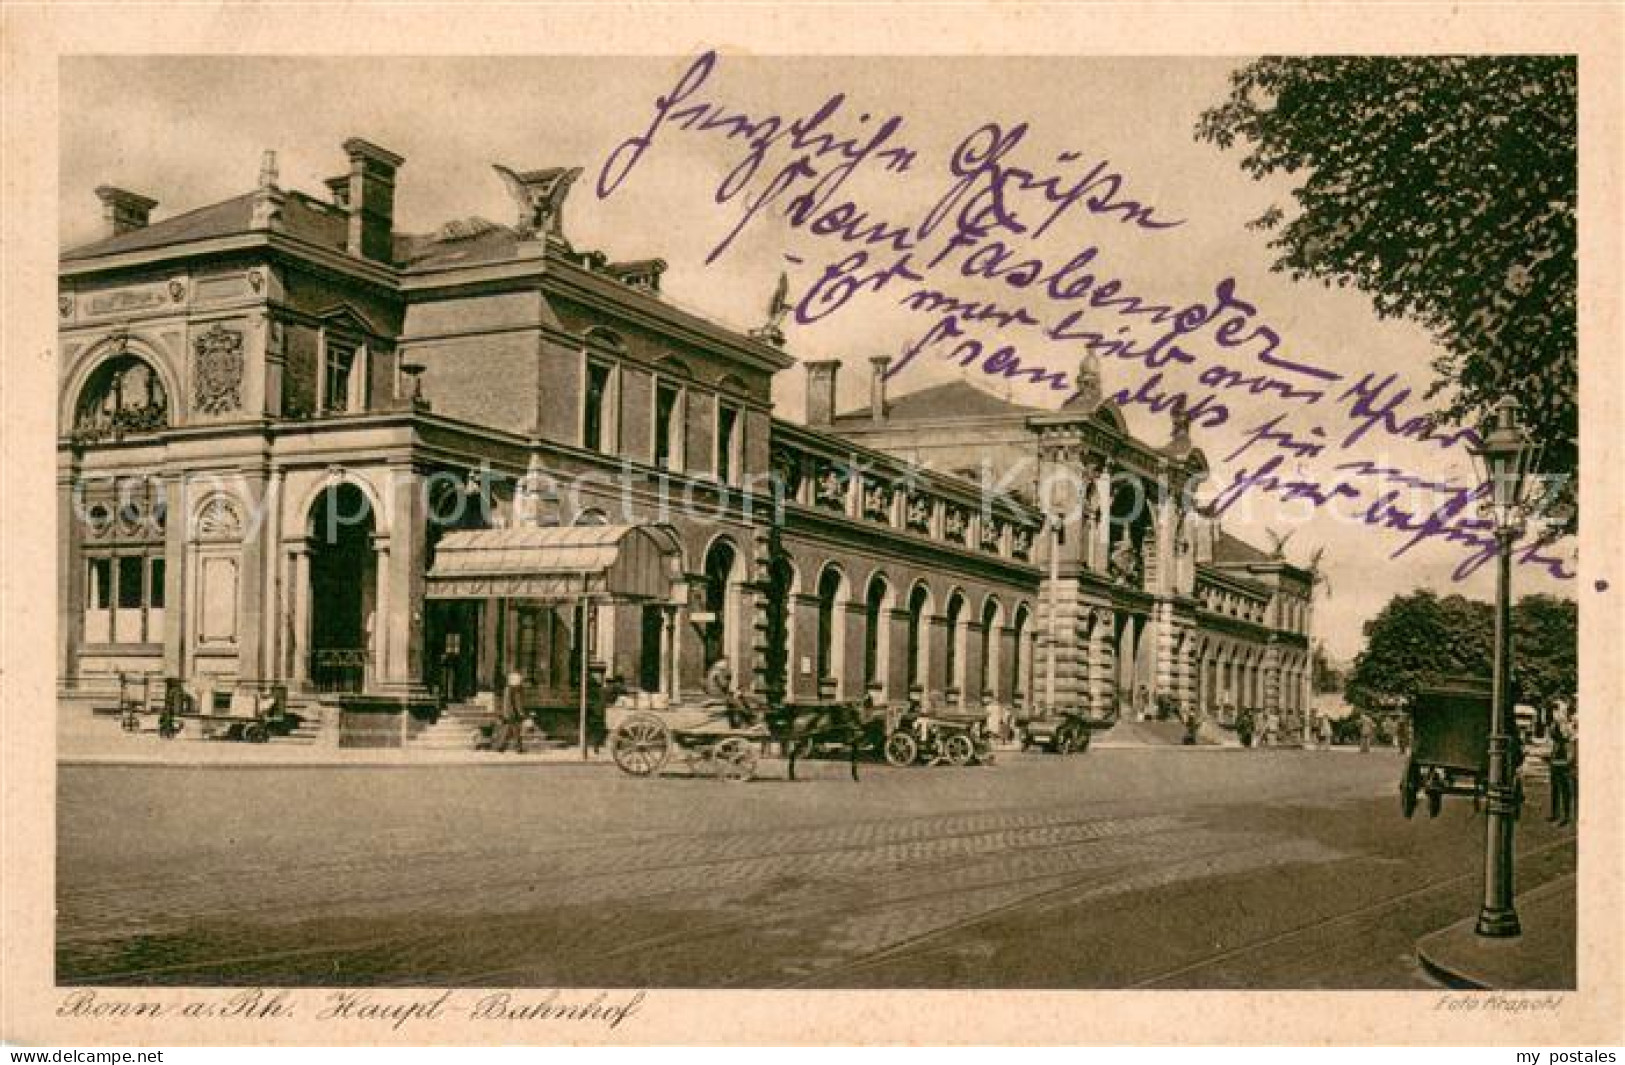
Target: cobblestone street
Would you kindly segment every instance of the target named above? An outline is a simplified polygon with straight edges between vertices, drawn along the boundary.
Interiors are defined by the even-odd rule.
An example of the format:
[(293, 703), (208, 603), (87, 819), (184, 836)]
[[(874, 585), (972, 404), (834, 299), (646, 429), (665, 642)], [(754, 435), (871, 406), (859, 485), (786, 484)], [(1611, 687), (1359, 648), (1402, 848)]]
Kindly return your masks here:
[[(1476, 911), (1484, 823), (1459, 799), (1436, 821), (1401, 819), (1396, 788), (1401, 762), (1390, 752), (1107, 750), (1081, 756), (1007, 755), (991, 768), (901, 770), (870, 766), (854, 785), (838, 763), (808, 763), (802, 782), (788, 783), (774, 761), (748, 786), (692, 778), (631, 779), (606, 766), (454, 765), (394, 768), (150, 767), (65, 766), (60, 774), (58, 976), (63, 983), (212, 985), (695, 986), (1408, 987), (1428, 984), (1415, 959), (1415, 938)], [(1533, 815), (1545, 795), (1537, 788), (1518, 834), (1520, 892), (1573, 871), (1574, 836)]]

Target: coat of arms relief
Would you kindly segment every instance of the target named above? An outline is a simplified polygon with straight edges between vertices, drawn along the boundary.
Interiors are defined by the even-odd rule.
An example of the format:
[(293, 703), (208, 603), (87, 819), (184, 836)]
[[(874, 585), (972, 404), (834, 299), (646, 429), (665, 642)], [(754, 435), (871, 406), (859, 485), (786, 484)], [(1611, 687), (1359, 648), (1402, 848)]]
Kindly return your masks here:
[(194, 410), (201, 414), (221, 414), (241, 409), (241, 387), (244, 368), (243, 337), (240, 332), (230, 330), (217, 323), (194, 341)]

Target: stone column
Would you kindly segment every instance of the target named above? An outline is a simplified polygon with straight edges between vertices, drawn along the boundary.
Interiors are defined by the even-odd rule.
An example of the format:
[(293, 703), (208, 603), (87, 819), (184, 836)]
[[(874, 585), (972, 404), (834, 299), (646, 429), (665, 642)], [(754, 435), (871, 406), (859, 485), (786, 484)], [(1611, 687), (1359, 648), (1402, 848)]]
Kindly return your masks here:
[(866, 605), (863, 601), (849, 597), (845, 602), (836, 604), (836, 613), (841, 619), (841, 630), (835, 634), (841, 641), (841, 656), (836, 668), (837, 684), (837, 697), (843, 699), (861, 699), (864, 692), (864, 653), (866, 633)]
[(981, 696), (984, 686), (984, 669), (980, 653), (983, 627), (980, 621), (962, 622), (963, 638), (963, 656), (962, 675), (964, 679), (961, 694), (961, 705), (967, 712), (980, 708)]
[(1017, 678), (1020, 660), (1017, 644), (1016, 631), (1013, 625), (1004, 625), (999, 628), (994, 638), (998, 649), (996, 673), (991, 686), (996, 701), (1007, 707), (1013, 706), (1019, 685)]
[(908, 613), (906, 609), (894, 608), (883, 613), (881, 623), (886, 626), (886, 639), (882, 645), (884, 652), (878, 664), (882, 687), (879, 698), (886, 702), (900, 701), (906, 698), (908, 669), (907, 653), (908, 647)]
[(373, 623), (368, 638), (369, 667), (366, 672), (365, 688), (396, 687), (395, 671), (391, 668), (392, 646), (395, 642), (397, 626), (392, 611), (392, 584), (395, 577), (391, 564), (392, 553), (390, 536), (374, 535), (372, 543), (374, 555), (373, 568), (374, 580)]
[(386, 689), (399, 694), (421, 694), (425, 692), (423, 662), (423, 607), (426, 581), (427, 521), (425, 492), (418, 470), (401, 467), (389, 470), (389, 506), (391, 510), (387, 540), (380, 544), (378, 558), (378, 600), (375, 606), (376, 625), (386, 636), (379, 644), (381, 659), (378, 673)]
[(947, 649), (948, 629), (945, 616), (935, 615), (925, 619), (923, 638), (927, 647), (927, 668), (923, 681), (923, 687), (940, 706), (944, 701), (943, 695), (950, 683), (947, 673)]
[[(57, 485), (59, 548), (57, 555), (58, 613), (59, 688), (72, 689), (78, 686), (78, 659), (83, 640), (85, 584), (87, 564), (82, 556), (83, 528), (75, 495), (78, 478), (76, 462), (58, 470)], [(171, 623), (170, 618), (180, 612), (171, 608), (166, 586), (166, 629)], [(176, 568), (173, 561), (168, 561), (165, 569), (171, 571)], [(177, 523), (171, 518), (171, 528)]]
[(265, 683), (268, 663), (264, 660), (265, 644), (263, 633), (268, 621), (264, 592), (266, 585), (266, 570), (272, 556), (269, 546), (272, 533), (264, 513), (266, 505), (266, 480), (261, 473), (246, 474), (239, 483), (243, 505), (250, 511), (244, 515), (244, 531), (239, 547), (237, 688), (257, 690)]
[(289, 659), (287, 673), (294, 688), (301, 688), (308, 682), (309, 638), (309, 602), (310, 586), (309, 567), (310, 551), (308, 541), (301, 538), (294, 541), (285, 541), (284, 550), (287, 557), (288, 585), (285, 594), (288, 631), (286, 645)]
[[(816, 595), (797, 593), (791, 596), (791, 616), (788, 623), (794, 627), (793, 654), (789, 666), (790, 681), (789, 687), (797, 699), (817, 699), (818, 600)], [(807, 659), (811, 673), (803, 673), (801, 659)]]
[(190, 504), (183, 475), (172, 475), (164, 477), (164, 494), (166, 513), (164, 534), (165, 580), (164, 671), (166, 676), (185, 678), (188, 671), (186, 656), (186, 627), (192, 606), (185, 593), (188, 585), (186, 537), (190, 513)]

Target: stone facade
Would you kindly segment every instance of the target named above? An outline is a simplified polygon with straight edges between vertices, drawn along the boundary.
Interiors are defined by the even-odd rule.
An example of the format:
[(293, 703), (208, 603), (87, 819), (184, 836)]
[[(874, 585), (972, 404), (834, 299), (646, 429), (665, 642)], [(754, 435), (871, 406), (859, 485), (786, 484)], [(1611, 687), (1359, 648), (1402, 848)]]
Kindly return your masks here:
[[(762, 686), (766, 530), (774, 526), (787, 553), (788, 696), (901, 703), (913, 696), (976, 713), (986, 704), (1152, 712), (1160, 695), (1222, 715), (1239, 707), (1299, 711), (1307, 704), (1310, 573), (1237, 542), (1198, 514), (1181, 488), (1207, 468), (1187, 439), (1157, 449), (1132, 439), (1114, 409), (1087, 401), (1050, 413), (951, 392), (887, 399), (880, 376), (870, 411), (835, 414), (835, 365), (813, 363), (809, 425), (774, 418), (771, 379), (795, 364), (774, 330), (737, 334), (661, 300), (659, 260), (622, 264), (572, 246), (560, 225), (534, 226), (527, 200), (513, 225), (468, 219), (421, 236), (393, 231), (393, 193), (400, 157), (356, 139), (329, 201), (281, 189), (269, 158), (257, 190), (153, 225), (124, 211), (105, 239), (62, 255), (59, 317), (62, 353), (59, 459), (61, 684), (69, 692), (105, 692), (120, 672), (182, 678), (218, 694), (283, 686), (307, 701), (358, 690), (408, 700), (477, 695), (517, 670), (534, 702), (572, 706), (581, 638), (595, 671), (680, 698), (698, 691), (711, 660), (727, 656), (744, 686)], [(670, 531), (672, 595), (659, 603), (603, 603), (582, 623), (573, 608), (502, 601), (441, 601), (425, 591), (438, 541), (451, 529), (603, 523), (653, 525)], [(1081, 486), (1072, 507), (1038, 498), (1036, 485), (1056, 469)], [(982, 491), (982, 463), (1010, 491)]]

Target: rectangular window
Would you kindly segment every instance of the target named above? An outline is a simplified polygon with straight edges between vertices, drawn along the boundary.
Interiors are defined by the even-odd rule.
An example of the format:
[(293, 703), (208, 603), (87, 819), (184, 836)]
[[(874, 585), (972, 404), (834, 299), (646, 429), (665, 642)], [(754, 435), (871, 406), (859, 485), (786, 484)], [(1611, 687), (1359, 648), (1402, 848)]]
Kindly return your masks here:
[(590, 361), (588, 365), (583, 417), (583, 446), (593, 451), (601, 451), (605, 449), (607, 420), (605, 416), (605, 406), (609, 402), (612, 369), (609, 365)]
[(143, 604), (143, 578), (144, 560), (138, 557), (123, 557), (118, 559), (118, 590), (117, 605), (120, 610), (141, 608)]
[(676, 386), (660, 382), (657, 387), (656, 396), (654, 436), (654, 464), (661, 469), (672, 468), (676, 463), (677, 454), (675, 429), (678, 421), (677, 412), (680, 400), (680, 392)]
[(350, 341), (328, 338), (325, 342), (324, 377), (324, 410), (331, 412), (345, 412), (353, 409), (351, 390), (357, 355), (357, 346)]
[(112, 560), (107, 558), (96, 558), (89, 561), (89, 588), (87, 592), (87, 603), (91, 609), (106, 610), (111, 606), (111, 588)]
[(737, 432), (739, 409), (732, 405), (720, 404), (718, 410), (716, 471), (719, 480), (725, 483), (732, 483), (736, 469), (735, 453), (737, 445)]
[(150, 559), (150, 568), (148, 602), (149, 606), (156, 609), (162, 609), (165, 604), (165, 560), (161, 558)]

